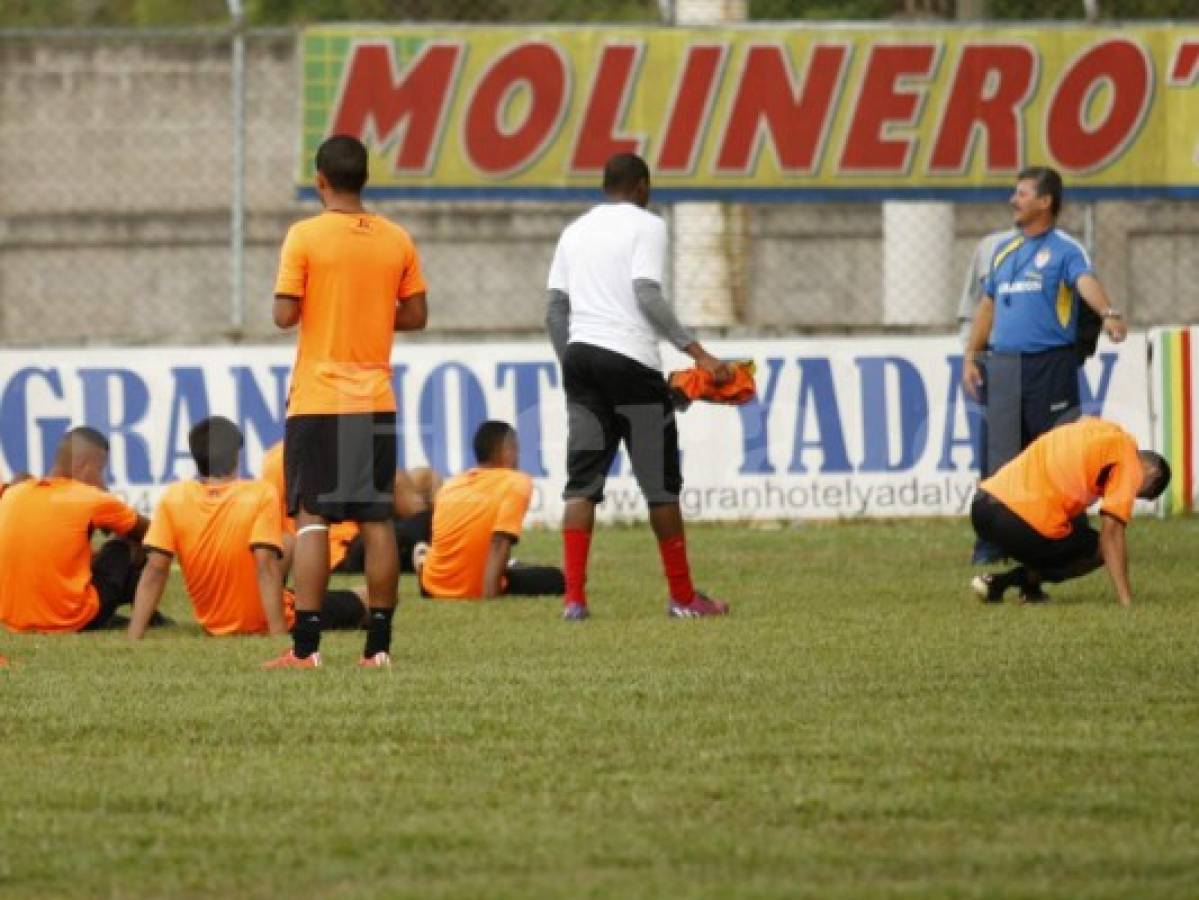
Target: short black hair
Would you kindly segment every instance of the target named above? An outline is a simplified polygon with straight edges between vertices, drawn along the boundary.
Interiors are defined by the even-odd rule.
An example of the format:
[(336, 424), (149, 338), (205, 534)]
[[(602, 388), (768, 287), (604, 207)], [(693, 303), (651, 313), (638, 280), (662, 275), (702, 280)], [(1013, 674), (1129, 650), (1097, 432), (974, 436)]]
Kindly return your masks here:
[(367, 181), (368, 173), (368, 154), (365, 146), (358, 139), (348, 135), (335, 135), (325, 140), (318, 149), (315, 161), (316, 168), (336, 191), (355, 193), (360, 193)]
[(1054, 218), (1058, 217), (1062, 206), (1063, 186), (1061, 175), (1054, 168), (1041, 166), (1030, 166), (1021, 170), (1017, 177), (1017, 181), (1030, 180), (1034, 181), (1034, 187), (1037, 197), (1049, 196), (1051, 200), (1051, 213)]
[(95, 429), (87, 426), (78, 426), (67, 431), (63, 438), (61, 443), (66, 444), (75, 440), (79, 440), (95, 448), (106, 452), (110, 451), (110, 442), (102, 433)]
[(650, 177), (649, 167), (641, 157), (632, 153), (622, 153), (612, 156), (606, 163), (603, 175), (603, 191), (608, 194), (630, 192), (643, 180), (648, 181)]
[(486, 463), (492, 461), (498, 453), (503, 442), (510, 435), (514, 435), (515, 431), (511, 425), (505, 422), (496, 420), (489, 420), (481, 424), (474, 435), (473, 444), (474, 453), (478, 463)]
[(1164, 491), (1170, 482), (1172, 474), (1169, 464), (1164, 457), (1153, 451), (1144, 450), (1139, 453), (1142, 466), (1150, 476), (1138, 496), (1148, 500), (1156, 500)]
[(231, 475), (237, 470), (239, 456), (243, 443), (243, 436), (238, 426), (229, 419), (219, 416), (214, 416), (198, 422), (190, 431), (188, 439), (190, 452), (202, 477), (223, 477)]

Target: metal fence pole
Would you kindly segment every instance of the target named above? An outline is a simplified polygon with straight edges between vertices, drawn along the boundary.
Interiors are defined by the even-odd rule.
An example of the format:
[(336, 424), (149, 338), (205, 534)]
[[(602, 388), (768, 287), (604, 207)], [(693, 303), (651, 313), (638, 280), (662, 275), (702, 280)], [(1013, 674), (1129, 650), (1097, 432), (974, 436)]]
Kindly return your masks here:
[(227, 0), (232, 21), (232, 71), (233, 155), (231, 221), (231, 286), (230, 331), (234, 337), (240, 336), (244, 328), (245, 186), (245, 18), (242, 0)]

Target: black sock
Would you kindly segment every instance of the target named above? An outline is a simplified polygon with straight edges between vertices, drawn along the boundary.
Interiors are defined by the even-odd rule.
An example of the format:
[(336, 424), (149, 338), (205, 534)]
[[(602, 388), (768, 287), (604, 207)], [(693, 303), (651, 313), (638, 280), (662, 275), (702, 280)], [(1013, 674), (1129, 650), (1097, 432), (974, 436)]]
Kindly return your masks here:
[(1027, 569), (1023, 566), (1016, 566), (1008, 572), (1000, 575), (996, 575), (993, 579), (993, 583), (1001, 585), (1004, 590), (1013, 587), (1024, 589), (1028, 588), (1028, 574)]
[(302, 659), (311, 655), (319, 650), (321, 631), (320, 612), (297, 611), (295, 623), (292, 631), (295, 656)]
[(389, 653), (390, 649), (392, 633), (392, 620), (395, 612), (395, 608), (381, 608), (371, 607), (368, 612), (367, 629), (367, 634), (364, 653), (364, 658), (371, 658), (380, 652)]

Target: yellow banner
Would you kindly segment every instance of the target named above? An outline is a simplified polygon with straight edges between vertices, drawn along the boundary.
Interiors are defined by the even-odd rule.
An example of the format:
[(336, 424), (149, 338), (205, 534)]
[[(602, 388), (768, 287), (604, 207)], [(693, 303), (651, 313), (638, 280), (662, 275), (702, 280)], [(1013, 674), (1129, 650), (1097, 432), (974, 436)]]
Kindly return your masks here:
[(1005, 191), (1020, 167), (1051, 164), (1062, 172), (1072, 196), (1199, 196), (1199, 25), (1098, 28), (894, 28), (808, 27), (712, 29), (405, 26), (401, 28), (329, 26), (307, 30), (303, 38), (304, 118), (299, 187), (311, 186), (314, 150), (329, 134), (346, 133), (360, 137), (371, 151), (371, 190), (402, 195), (565, 198), (593, 194), (605, 160), (615, 152), (637, 152), (650, 164), (658, 197), (773, 199), (910, 196), (976, 197)]

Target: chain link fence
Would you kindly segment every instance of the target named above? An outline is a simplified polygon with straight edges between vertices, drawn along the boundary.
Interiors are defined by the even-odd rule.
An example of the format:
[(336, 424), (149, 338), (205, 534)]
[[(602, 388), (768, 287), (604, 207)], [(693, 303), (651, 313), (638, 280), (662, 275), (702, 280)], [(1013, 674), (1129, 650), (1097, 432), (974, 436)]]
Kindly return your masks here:
[[(254, 29), (246, 33), (244, 311), (234, 310), (230, 210), (233, 193), (232, 37), (226, 28), (161, 31), (0, 31), (0, 316), (0, 343), (11, 346), (278, 340), (269, 316), (279, 242), (290, 223), (316, 209), (294, 197), (300, 94), (299, 42), (294, 28)], [(954, 330), (961, 282), (976, 241), (1010, 220), (1002, 203), (947, 205), (936, 213), (944, 259), (916, 258), (911, 271), (895, 269), (885, 250), (888, 211), (879, 203), (690, 204), (661, 210), (671, 223), (676, 245), (694, 249), (676, 260), (669, 285), (680, 298), (713, 286), (732, 297), (733, 321), (720, 323), (737, 334), (782, 334), (816, 330), (868, 331), (897, 326), (940, 332)], [(431, 288), (430, 336), (529, 335), (541, 333), (545, 277), (558, 233), (586, 204), (383, 202), (372, 206), (404, 223), (418, 240)], [(1199, 221), (1195, 204), (1178, 201), (1070, 203), (1061, 225), (1093, 248), (1100, 277), (1135, 325), (1199, 320), (1199, 265), (1193, 252)], [(741, 13), (759, 19), (821, 16), (824, 11), (883, 17), (924, 15), (1005, 14), (1032, 0), (1005, 3), (863, 0), (852, 6), (796, 0), (751, 0)], [(456, 5), (428, 4), (428, 14), (442, 18), (551, 20), (568, 4), (466, 0)], [(951, 275), (931, 283), (911, 316), (897, 318), (887, 308), (886, 282), (919, 276), (934, 266)], [(631, 2), (593, 5), (596, 19), (660, 21), (676, 14), (671, 4)], [(1121, 16), (1121, 0), (1038, 5), (1037, 15)], [(363, 2), (362, 17), (421, 13), (413, 3)], [(701, 250), (717, 216), (722, 262), (713, 270), (713, 254)], [(1160, 0), (1161, 15), (1174, 15), (1179, 5)], [(705, 325), (702, 303), (693, 320)]]

